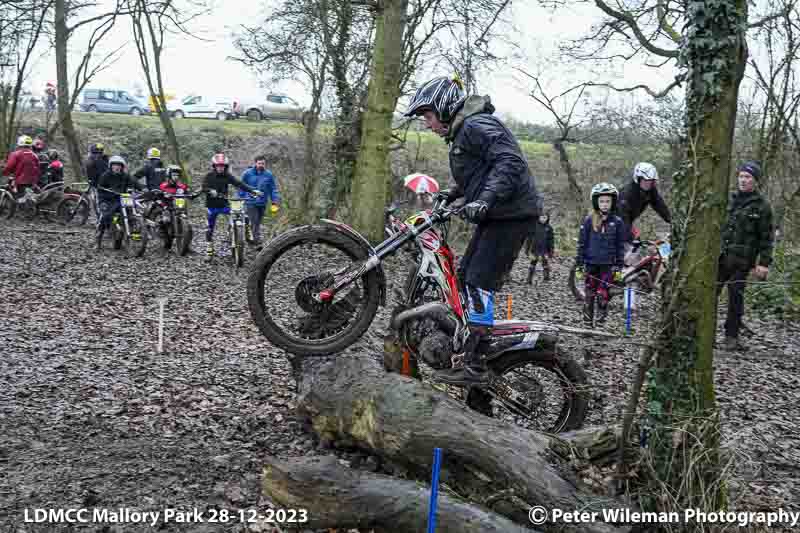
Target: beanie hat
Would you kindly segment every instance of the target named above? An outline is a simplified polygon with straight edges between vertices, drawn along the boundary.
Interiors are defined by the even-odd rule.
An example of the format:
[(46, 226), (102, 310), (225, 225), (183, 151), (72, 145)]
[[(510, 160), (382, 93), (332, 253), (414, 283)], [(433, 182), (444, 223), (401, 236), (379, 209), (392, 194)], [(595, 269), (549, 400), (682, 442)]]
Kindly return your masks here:
[(747, 161), (738, 166), (737, 172), (746, 172), (753, 176), (757, 180), (761, 178), (761, 169), (759, 165), (756, 161)]

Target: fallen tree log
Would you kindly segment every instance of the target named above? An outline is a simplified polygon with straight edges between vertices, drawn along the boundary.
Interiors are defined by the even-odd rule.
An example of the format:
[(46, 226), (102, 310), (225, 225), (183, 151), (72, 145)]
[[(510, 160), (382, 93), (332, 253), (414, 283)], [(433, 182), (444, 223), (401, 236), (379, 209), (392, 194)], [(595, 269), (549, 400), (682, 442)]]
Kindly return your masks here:
[[(263, 470), (263, 492), (266, 497), (286, 508), (307, 510), (308, 522), (301, 525), (305, 528), (355, 528), (388, 532), (407, 531), (425, 531), (429, 512), (429, 488), (415, 482), (346, 468), (340, 465), (334, 456), (300, 458), (285, 462), (269, 458)], [(506, 533), (535, 531), (487, 510), (440, 493), (437, 506), (436, 531), (444, 533), (466, 533), (489, 532)]]
[[(443, 469), (462, 469), (465, 465), (496, 481), (530, 506), (539, 505), (547, 509), (598, 511), (608, 507), (627, 508), (621, 501), (584, 492), (568, 481), (551, 462), (555, 456), (549, 449), (550, 439), (544, 434), (524, 430), (468, 410), (460, 403), (416, 380), (393, 373), (386, 373), (376, 360), (366, 357), (342, 355), (328, 358), (307, 358), (295, 362), (295, 373), (298, 380), (298, 413), (308, 418), (315, 433), (324, 441), (360, 447), (397, 463), (431, 469), (434, 447), (443, 448)], [(559, 523), (539, 526), (544, 530), (606, 533), (619, 529), (603, 522), (576, 525)]]

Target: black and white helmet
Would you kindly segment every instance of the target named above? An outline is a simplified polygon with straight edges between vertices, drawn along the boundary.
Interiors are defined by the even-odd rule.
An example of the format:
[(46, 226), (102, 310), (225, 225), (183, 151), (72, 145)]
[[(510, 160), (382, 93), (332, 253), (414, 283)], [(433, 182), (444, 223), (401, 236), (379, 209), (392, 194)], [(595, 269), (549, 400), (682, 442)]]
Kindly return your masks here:
[(609, 196), (612, 198), (611, 213), (615, 210), (619, 194), (617, 188), (612, 184), (605, 182), (594, 185), (591, 191), (591, 200), (594, 209), (599, 211), (599, 205), (598, 200), (600, 196)]
[(427, 82), (418, 88), (406, 111), (405, 116), (418, 116), (428, 109), (433, 110), (442, 124), (451, 122), (459, 108), (466, 98), (460, 80), (444, 77), (437, 77)]
[(638, 184), (641, 178), (647, 181), (658, 181), (659, 177), (656, 167), (650, 163), (646, 162), (638, 162), (635, 167), (632, 176), (634, 182)]

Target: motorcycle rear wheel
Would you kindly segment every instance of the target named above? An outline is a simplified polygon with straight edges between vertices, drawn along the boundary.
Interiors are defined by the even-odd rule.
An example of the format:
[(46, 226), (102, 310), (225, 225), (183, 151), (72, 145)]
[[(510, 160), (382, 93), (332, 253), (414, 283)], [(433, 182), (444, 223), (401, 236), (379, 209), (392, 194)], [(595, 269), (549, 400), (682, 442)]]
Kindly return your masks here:
[[(367, 259), (367, 251), (353, 239), (325, 226), (304, 226), (285, 233), (269, 242), (258, 255), (250, 271), (247, 284), (248, 305), (252, 318), (261, 332), (270, 342), (292, 354), (304, 356), (327, 355), (341, 351), (357, 341), (367, 330), (375, 317), (379, 303), (380, 295), (378, 276), (374, 269), (358, 278), (362, 285), (361, 310), (346, 317), (333, 336), (323, 339), (301, 337), (280, 326), (276, 321), (286, 310), (278, 308), (273, 314), (266, 299), (273, 296), (274, 287), (266, 286), (267, 278), (276, 263), (284, 256), (288, 256), (294, 248), (307, 245), (317, 248), (327, 246), (342, 252), (352, 264)], [(328, 304), (317, 315), (322, 323), (338, 303)], [(320, 278), (328, 274), (330, 270), (316, 275)], [(288, 288), (297, 294), (299, 286)], [(304, 316), (313, 319), (315, 315), (310, 313)], [(347, 264), (329, 265), (336, 268)]]
[[(558, 351), (555, 341), (540, 340), (535, 349), (514, 351), (506, 353), (488, 363), (491, 372), (497, 376), (486, 389), (471, 388), (468, 393), (466, 402), (469, 407), (479, 412), (502, 419), (510, 418), (512, 422), (525, 428), (552, 433), (556, 433), (578, 429), (582, 426), (587, 413), (589, 396), (586, 374), (579, 364), (571, 357)], [(499, 385), (503, 384), (510, 387), (509, 382), (518, 379), (524, 366), (546, 371), (545, 377), (554, 378), (561, 391), (561, 398), (550, 405), (543, 406), (531, 400), (526, 393), (515, 388), (513, 392), (525, 397), (523, 401), (509, 396)], [(535, 377), (525, 376), (534, 381), (534, 386), (540, 385)]]

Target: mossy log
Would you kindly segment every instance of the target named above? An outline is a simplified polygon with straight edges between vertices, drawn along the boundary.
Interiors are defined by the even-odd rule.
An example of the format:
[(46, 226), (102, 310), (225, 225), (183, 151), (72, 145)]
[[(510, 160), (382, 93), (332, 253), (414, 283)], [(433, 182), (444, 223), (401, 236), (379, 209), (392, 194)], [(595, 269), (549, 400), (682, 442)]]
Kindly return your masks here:
[[(426, 530), (429, 510), (430, 488), (414, 482), (342, 467), (334, 456), (298, 458), (285, 462), (269, 458), (263, 472), (263, 490), (265, 496), (287, 508), (306, 510), (309, 521), (302, 525), (306, 528), (355, 528), (396, 533), (400, 531), (418, 532)], [(508, 533), (521, 532), (532, 533), (536, 530), (515, 523), (500, 515), (450, 496), (439, 493), (436, 517), (436, 531), (443, 533)]]
[[(550, 448), (551, 439), (548, 435), (519, 428), (466, 409), (464, 405), (417, 380), (394, 373), (386, 373), (376, 359), (362, 356), (341, 355), (329, 358), (307, 358), (298, 363), (298, 412), (308, 419), (314, 431), (322, 440), (358, 447), (397, 463), (430, 471), (435, 447), (443, 448), (443, 470), (479, 472), (530, 506), (540, 505), (548, 509), (599, 511), (610, 506), (617, 508), (627, 507), (623, 502), (583, 492), (565, 478), (558, 469), (569, 469), (568, 465), (551, 463), (556, 459)], [(603, 523), (573, 525), (560, 523), (541, 529), (554, 531), (609, 532), (618, 530), (614, 526)]]

